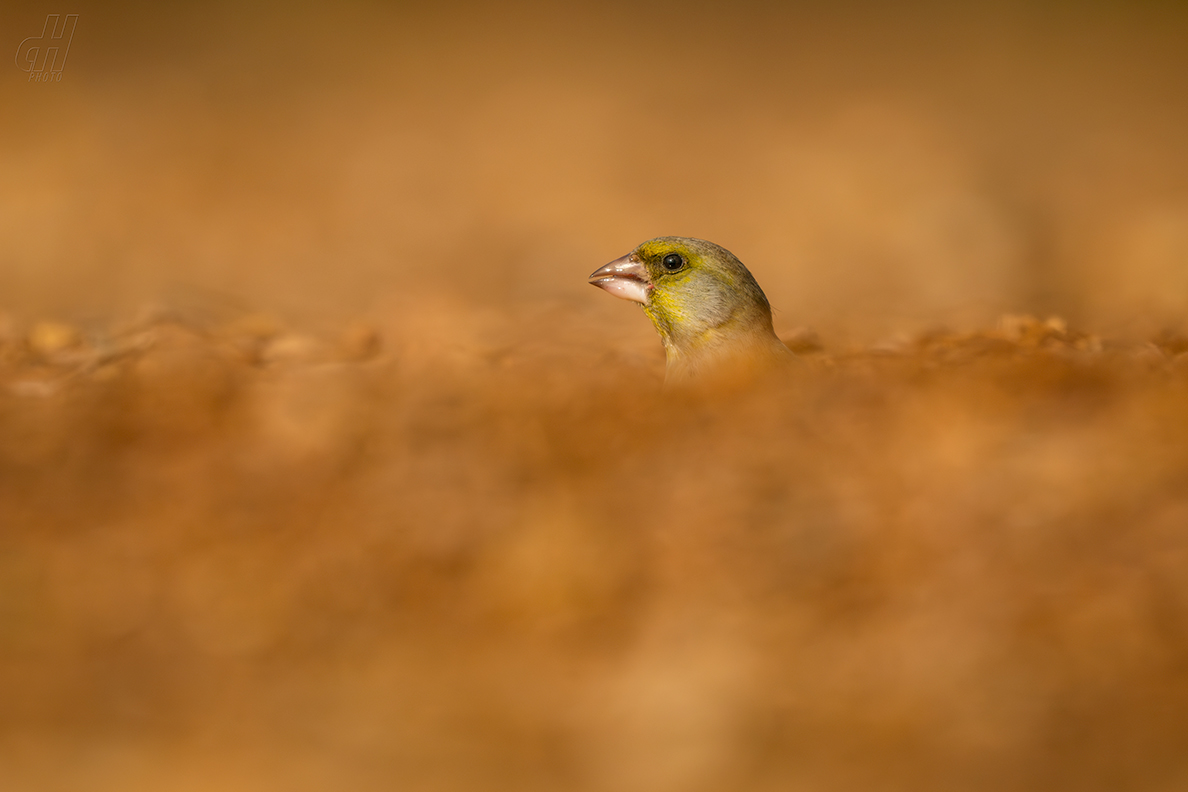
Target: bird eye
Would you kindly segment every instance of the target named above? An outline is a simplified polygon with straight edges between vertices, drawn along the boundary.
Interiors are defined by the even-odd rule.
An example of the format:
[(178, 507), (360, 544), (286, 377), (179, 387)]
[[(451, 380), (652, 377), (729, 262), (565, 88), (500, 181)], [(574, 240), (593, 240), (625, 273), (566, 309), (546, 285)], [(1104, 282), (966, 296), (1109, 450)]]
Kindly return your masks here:
[(684, 266), (684, 259), (678, 254), (673, 253), (664, 257), (662, 263), (665, 268), (670, 271), (674, 271), (679, 269)]

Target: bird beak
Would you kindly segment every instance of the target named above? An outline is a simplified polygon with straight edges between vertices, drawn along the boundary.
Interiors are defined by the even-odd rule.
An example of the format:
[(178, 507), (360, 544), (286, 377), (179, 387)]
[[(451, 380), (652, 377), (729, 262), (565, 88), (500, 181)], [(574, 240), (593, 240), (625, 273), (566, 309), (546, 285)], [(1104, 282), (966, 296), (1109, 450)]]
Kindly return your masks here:
[(619, 298), (646, 304), (648, 292), (652, 286), (646, 270), (643, 265), (632, 253), (613, 261), (597, 270), (589, 278), (590, 283)]

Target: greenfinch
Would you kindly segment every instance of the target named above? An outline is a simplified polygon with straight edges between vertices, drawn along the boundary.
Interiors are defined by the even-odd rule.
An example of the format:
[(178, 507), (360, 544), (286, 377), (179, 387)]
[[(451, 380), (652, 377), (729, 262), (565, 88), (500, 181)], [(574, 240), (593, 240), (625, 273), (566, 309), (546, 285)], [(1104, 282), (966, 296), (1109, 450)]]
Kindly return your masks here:
[(588, 282), (615, 296), (641, 304), (660, 336), (666, 355), (666, 384), (675, 384), (712, 377), (745, 375), (785, 365), (795, 357), (774, 332), (770, 304), (752, 274), (731, 252), (713, 243), (695, 238), (659, 237), (640, 244), (634, 251), (594, 271)]

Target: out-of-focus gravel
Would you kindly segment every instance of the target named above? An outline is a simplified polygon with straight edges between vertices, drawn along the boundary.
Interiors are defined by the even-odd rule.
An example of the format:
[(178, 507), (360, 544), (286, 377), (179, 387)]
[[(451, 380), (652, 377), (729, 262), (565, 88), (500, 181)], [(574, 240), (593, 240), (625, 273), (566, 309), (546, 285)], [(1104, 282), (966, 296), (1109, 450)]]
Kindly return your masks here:
[(486, 790), (832, 789), (1001, 790), (1177, 789), (1188, 774), (1188, 340), (1171, 335), (1131, 344), (1069, 330), (1062, 321), (1009, 317), (984, 334), (935, 333), (843, 350), (805, 329), (790, 336), (803, 361), (789, 377), (724, 395), (664, 393), (657, 350), (613, 345), (586, 358), (503, 348), (498, 332), (428, 347), (362, 324), (302, 333), (261, 315), (207, 325), (156, 311), (121, 327), (85, 330), (62, 324), (8, 322), (0, 355), (0, 690), (0, 767), (5, 789)]

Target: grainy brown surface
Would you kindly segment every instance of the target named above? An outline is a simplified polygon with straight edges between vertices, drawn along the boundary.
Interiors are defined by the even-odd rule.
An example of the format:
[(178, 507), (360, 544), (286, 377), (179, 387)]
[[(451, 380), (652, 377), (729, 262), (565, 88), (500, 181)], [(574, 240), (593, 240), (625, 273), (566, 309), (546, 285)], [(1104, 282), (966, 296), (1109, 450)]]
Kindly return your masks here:
[(1156, 345), (1115, 345), (1042, 324), (1011, 321), (994, 334), (926, 338), (897, 350), (808, 356), (788, 380), (709, 399), (658, 393), (654, 360), (525, 358), (512, 351), (464, 351), (451, 359), (376, 351), (362, 328), (326, 341), (259, 335), (261, 320), (203, 329), (157, 320), (108, 340), (107, 358), (84, 346), (47, 355), (10, 342), (0, 398), (4, 705), (0, 726), (7, 789), (487, 789), (1174, 789), (1184, 781), (1188, 678), (1188, 361)]
[[(1186, 19), (1171, 3), (1009, 6), (597, 6), (288, 7), (84, 5), (61, 83), (32, 87), (14, 67), (0, 81), (0, 442), (0, 790), (506, 791), (1174, 791), (1188, 787), (1188, 186)], [(697, 234), (729, 246), (756, 272), (801, 363), (790, 375), (730, 394), (662, 393), (660, 345), (638, 309), (585, 286), (586, 274), (652, 235)], [(43, 9), (4, 8), (5, 47), (41, 30)]]

